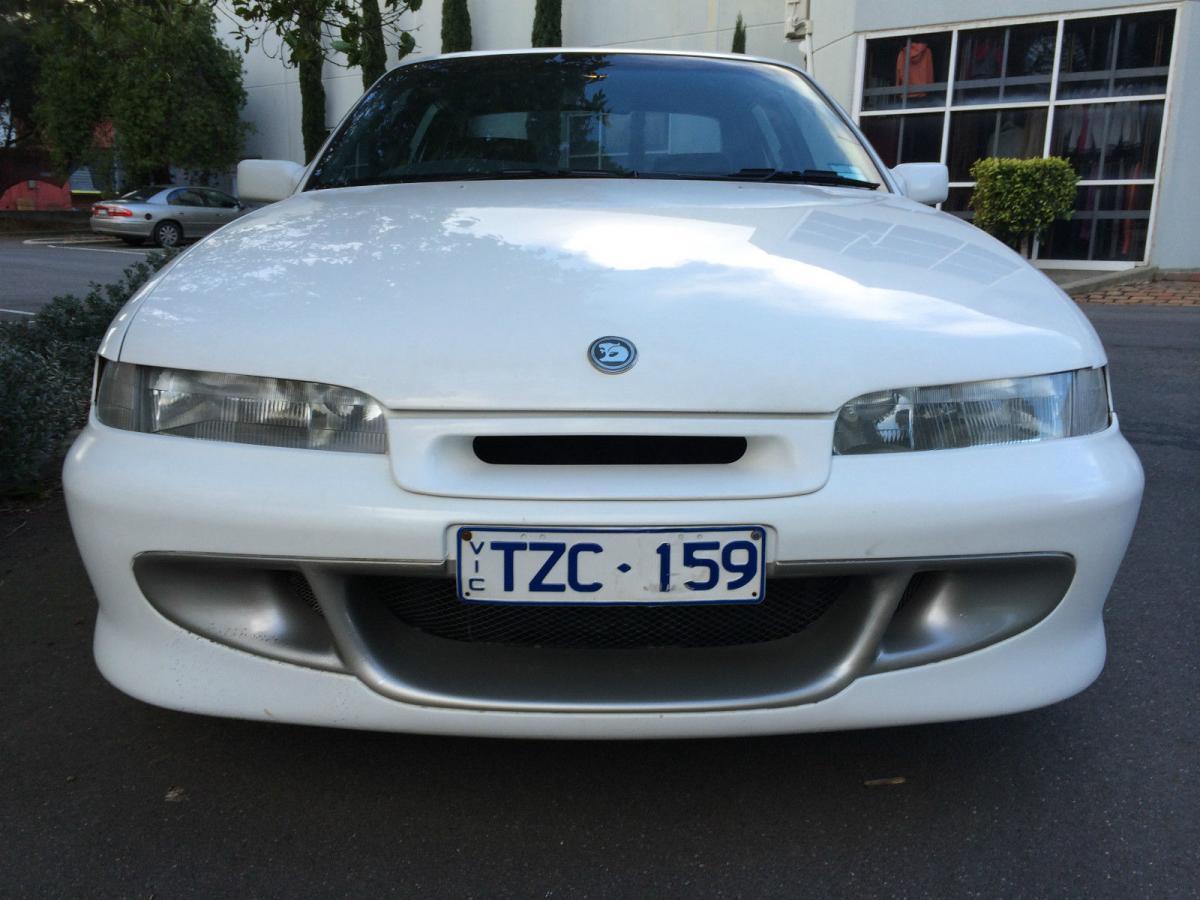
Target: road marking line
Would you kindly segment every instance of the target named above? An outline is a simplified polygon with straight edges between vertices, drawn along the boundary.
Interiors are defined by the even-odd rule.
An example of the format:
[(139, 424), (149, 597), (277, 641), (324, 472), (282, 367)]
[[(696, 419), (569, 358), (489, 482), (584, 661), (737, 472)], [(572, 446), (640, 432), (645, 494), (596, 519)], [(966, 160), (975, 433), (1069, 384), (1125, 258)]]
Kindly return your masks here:
[(14, 309), (0, 308), (0, 313), (6, 313), (27, 316), (33, 316), (37, 314), (34, 312)]
[(75, 251), (92, 252), (103, 252), (123, 254), (130, 254), (142, 256), (152, 251), (148, 250), (125, 249), (114, 249), (95, 247), (83, 247), (60, 245), (46, 245), (52, 249), (63, 249)]
[(24, 239), (23, 244), (30, 245), (70, 244), (77, 243), (116, 243), (118, 239), (114, 237), (91, 235), (85, 235), (74, 237), (55, 236)]
[(151, 250), (123, 249), (100, 247), (72, 246), (79, 244), (98, 244), (115, 245), (120, 243), (119, 238), (102, 236), (82, 236), (77, 238), (65, 237), (39, 238), (25, 239), (22, 243), (26, 245), (39, 246), (54, 249), (83, 250), (90, 250), (94, 252), (111, 252), (141, 255)]

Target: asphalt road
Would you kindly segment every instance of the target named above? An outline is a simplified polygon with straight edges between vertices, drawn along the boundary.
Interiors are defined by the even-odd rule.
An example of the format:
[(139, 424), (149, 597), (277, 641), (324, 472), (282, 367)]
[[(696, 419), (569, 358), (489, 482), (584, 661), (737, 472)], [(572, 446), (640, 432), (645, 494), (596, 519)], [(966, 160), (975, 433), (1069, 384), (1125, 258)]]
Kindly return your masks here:
[(71, 293), (79, 295), (86, 293), (91, 282), (107, 283), (118, 280), (126, 267), (143, 259), (152, 248), (132, 248), (115, 238), (110, 239), (88, 234), (29, 237), (0, 237), (0, 321), (24, 318), (56, 296)]
[(0, 892), (6, 895), (240, 896), (427, 895), (607, 896), (714, 895), (848, 897), (1000, 896), (1194, 897), (1200, 880), (1199, 598), (1200, 476), (1200, 309), (1100, 308), (1089, 311), (1109, 346), (1119, 411), (1147, 469), (1148, 483), (1142, 518), (1107, 609), (1111, 657), (1098, 683), (1075, 699), (1041, 710), (1003, 718), (932, 726), (745, 740), (613, 743), (503, 741), (360, 733), (220, 720), (155, 709), (126, 698), (105, 684), (89, 658), (95, 605), (57, 500), (35, 509), (11, 508), (0, 519)]

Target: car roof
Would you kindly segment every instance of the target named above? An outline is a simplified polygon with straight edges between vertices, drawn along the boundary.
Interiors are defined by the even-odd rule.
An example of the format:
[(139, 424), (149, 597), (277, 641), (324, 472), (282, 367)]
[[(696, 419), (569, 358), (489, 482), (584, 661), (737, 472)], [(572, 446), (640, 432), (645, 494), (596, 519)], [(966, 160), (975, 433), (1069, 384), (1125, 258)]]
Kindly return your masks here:
[(803, 72), (798, 65), (776, 58), (757, 56), (738, 53), (728, 53), (694, 50), (675, 50), (622, 47), (582, 47), (543, 47), (469, 51), (433, 55), (406, 59), (396, 68), (436, 60), (481, 57), (554, 55), (564, 54), (593, 55), (597, 54), (675, 57), (692, 57), (739, 62), (746, 62), (786, 67)]
[(202, 185), (153, 185), (143, 188), (136, 188), (125, 192), (122, 197), (135, 192), (143, 193), (146, 197), (152, 197), (165, 192), (179, 190), (202, 190), (213, 191), (224, 194), (228, 193), (218, 188), (214, 188)]
[(142, 188), (135, 188), (125, 193), (131, 193), (136, 191), (150, 193), (160, 193), (164, 191), (180, 189), (197, 190), (213, 190), (221, 192), (219, 188), (214, 188), (203, 185), (179, 185), (172, 184), (168, 185), (152, 185)]

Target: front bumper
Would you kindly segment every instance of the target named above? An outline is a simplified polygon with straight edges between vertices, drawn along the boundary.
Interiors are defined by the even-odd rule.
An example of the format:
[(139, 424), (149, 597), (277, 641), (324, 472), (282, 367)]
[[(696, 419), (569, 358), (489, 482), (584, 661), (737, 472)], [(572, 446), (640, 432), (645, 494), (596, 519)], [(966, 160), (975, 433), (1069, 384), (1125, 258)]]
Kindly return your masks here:
[[(401, 731), (504, 736), (671, 737), (775, 733), (901, 724), (1001, 714), (1051, 703), (1082, 690), (1098, 675), (1104, 660), (1103, 603), (1128, 541), (1140, 501), (1143, 477), (1137, 458), (1114, 426), (1102, 434), (1025, 446), (835, 459), (825, 487), (808, 494), (760, 499), (555, 501), (431, 496), (400, 488), (385, 457), (262, 448), (120, 432), (91, 422), (69, 454), (63, 478), (73, 526), (100, 603), (95, 646), (98, 664), (109, 681), (133, 696), (171, 708), (246, 718)], [(288, 662), (178, 624), (149, 604), (134, 568), (136, 559), (280, 559), (307, 572), (331, 621), (339, 615), (337, 578), (322, 584), (324, 573), (360, 566), (439, 571), (447, 566), (454, 526), (523, 523), (550, 526), (651, 526), (762, 522), (770, 528), (769, 557), (777, 573), (816, 567), (891, 573), (913, 560), (1049, 558), (1072, 560), (1074, 577), (1051, 611), (1005, 639), (934, 661), (890, 666), (878, 643), (900, 598), (868, 610), (870, 598), (859, 600), (860, 626), (847, 632), (847, 653), (821, 671), (837, 682), (814, 692), (767, 697), (772, 682), (738, 692), (724, 687), (740, 678), (738, 655), (700, 653), (695, 670), (671, 669), (658, 691), (654, 666), (628, 666), (623, 684), (640, 683), (639, 702), (564, 695), (562, 684), (535, 681), (514, 692), (500, 669), (523, 661), (458, 657), (464, 664), (423, 694), (410, 679), (388, 679), (405, 665), (368, 646), (362, 655), (349, 652), (345, 620), (324, 665), (302, 658)], [(590, 683), (603, 683), (604, 668), (585, 652), (559, 660), (558, 677), (569, 676), (573, 658)], [(775, 671), (789, 666), (786, 654), (767, 663), (753, 651), (751, 665)], [(809, 651), (796, 647), (796, 667), (802, 669)]]

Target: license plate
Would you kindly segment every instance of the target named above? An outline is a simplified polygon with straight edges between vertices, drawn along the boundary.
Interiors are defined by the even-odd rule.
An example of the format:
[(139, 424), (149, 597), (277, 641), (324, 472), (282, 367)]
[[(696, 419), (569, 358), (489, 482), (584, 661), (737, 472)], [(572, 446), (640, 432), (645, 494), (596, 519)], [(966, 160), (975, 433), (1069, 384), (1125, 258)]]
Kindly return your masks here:
[(600, 605), (643, 604), (758, 603), (764, 598), (766, 530), (760, 526), (630, 529), (543, 529), (463, 526), (457, 530), (457, 582), (459, 598), (466, 602), (491, 603)]

